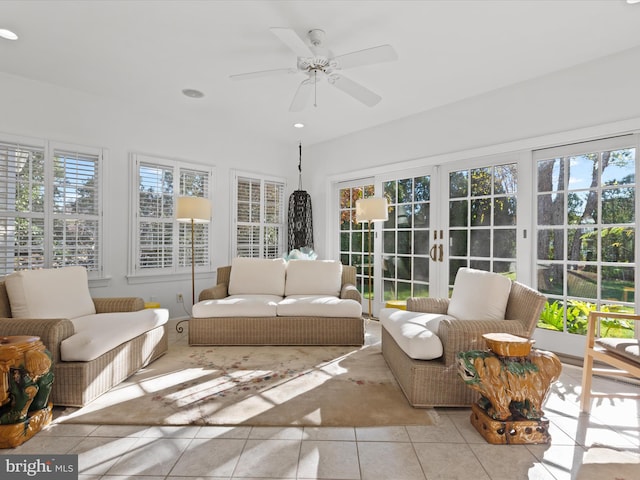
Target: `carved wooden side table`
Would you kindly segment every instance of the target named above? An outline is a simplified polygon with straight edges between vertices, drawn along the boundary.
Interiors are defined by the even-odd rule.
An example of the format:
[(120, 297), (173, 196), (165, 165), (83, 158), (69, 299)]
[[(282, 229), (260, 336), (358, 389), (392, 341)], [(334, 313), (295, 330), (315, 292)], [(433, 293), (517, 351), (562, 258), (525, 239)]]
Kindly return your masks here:
[(544, 416), (542, 406), (548, 394), (551, 384), (558, 379), (561, 371), (561, 364), (555, 353), (531, 349), (533, 341), (509, 334), (499, 333), (482, 335), (489, 347), (489, 351), (477, 351), (459, 352), (458, 357), (458, 370), (466, 385), (482, 394), (479, 401), (472, 405), (471, 422), (476, 429), (490, 444), (532, 444), (549, 443), (548, 420)]
[(11, 448), (20, 445), (29, 439), (52, 421), (52, 404), (48, 401), (54, 376), (52, 369), (52, 360), (51, 355), (38, 337), (30, 336), (0, 337), (0, 448)]

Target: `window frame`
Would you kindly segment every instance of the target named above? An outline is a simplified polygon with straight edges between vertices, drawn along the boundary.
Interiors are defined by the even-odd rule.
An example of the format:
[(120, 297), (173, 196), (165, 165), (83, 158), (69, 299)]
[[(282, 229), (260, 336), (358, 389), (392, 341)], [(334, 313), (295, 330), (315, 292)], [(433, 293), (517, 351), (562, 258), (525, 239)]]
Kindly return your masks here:
[[(97, 147), (60, 142), (53, 140), (30, 138), (1, 134), (0, 143), (9, 149), (22, 147), (27, 150), (42, 152), (43, 160), (42, 203), (42, 212), (24, 211), (24, 217), (41, 219), (43, 227), (42, 242), (42, 261), (36, 264), (30, 263), (23, 269), (40, 268), (58, 268), (62, 266), (81, 265), (86, 267), (89, 280), (104, 279), (104, 213), (103, 209), (104, 181), (104, 165), (106, 158), (106, 149)], [(88, 161), (94, 161), (91, 178), (98, 178), (95, 193), (92, 197), (95, 213), (61, 213), (55, 211), (54, 191), (57, 187), (55, 175), (56, 170), (55, 165), (59, 154), (66, 154), (64, 158), (73, 158), (73, 154), (80, 158), (86, 157)], [(85, 220), (96, 223), (97, 234), (95, 238), (94, 248), (97, 252), (91, 264), (76, 262), (71, 262), (55, 265), (55, 254), (54, 243), (56, 238), (55, 223), (61, 219), (66, 221)], [(0, 211), (0, 217), (5, 219), (16, 218), (16, 210), (5, 209)], [(68, 189), (72, 191), (82, 184), (78, 183)], [(72, 255), (64, 259), (75, 259), (78, 255)]]
[[(288, 238), (287, 223), (287, 200), (285, 196), (287, 189), (287, 183), (285, 178), (238, 170), (233, 169), (231, 173), (231, 198), (232, 226), (230, 233), (230, 259), (239, 256), (238, 229), (239, 224), (258, 227), (258, 243), (249, 243), (247, 248), (257, 248), (258, 256), (253, 258), (278, 258), (284, 256)], [(258, 221), (241, 222), (238, 220), (240, 203), (238, 199), (240, 178), (260, 183), (260, 217)], [(280, 222), (269, 222), (265, 220), (266, 193), (265, 184), (279, 184), (282, 192), (281, 199), (280, 218)], [(274, 228), (278, 230), (277, 252), (272, 256), (265, 256), (266, 246), (264, 240), (266, 228)]]
[[(207, 176), (206, 196), (211, 202), (213, 197), (214, 167), (183, 160), (136, 152), (131, 152), (130, 157), (131, 180), (130, 199), (131, 209), (130, 222), (132, 235), (130, 240), (129, 257), (129, 281), (136, 283), (136, 278), (141, 282), (170, 276), (191, 274), (190, 256), (186, 262), (186, 250), (185, 245), (188, 240), (185, 236), (190, 233), (190, 224), (177, 222), (175, 215), (178, 196), (182, 195), (181, 172), (201, 172)], [(171, 226), (171, 265), (163, 267), (145, 268), (140, 267), (140, 250), (141, 246), (139, 228), (141, 220), (139, 187), (140, 183), (140, 169), (142, 165), (154, 166), (173, 171), (171, 196), (172, 195), (171, 213), (165, 217), (149, 217)], [(212, 256), (213, 248), (212, 222), (195, 224), (197, 238), (205, 232), (207, 238), (200, 244), (196, 244), (196, 249), (205, 254), (204, 264), (196, 264), (194, 269), (196, 273), (208, 273), (212, 271), (213, 260)]]

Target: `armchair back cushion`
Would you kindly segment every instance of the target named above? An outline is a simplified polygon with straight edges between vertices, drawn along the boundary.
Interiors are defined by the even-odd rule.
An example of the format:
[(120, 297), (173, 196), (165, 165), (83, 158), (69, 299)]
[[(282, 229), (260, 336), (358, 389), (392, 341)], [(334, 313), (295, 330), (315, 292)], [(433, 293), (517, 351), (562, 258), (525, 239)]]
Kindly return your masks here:
[(284, 259), (267, 259), (235, 257), (232, 261), (228, 290), (228, 295), (271, 295), (284, 296), (285, 286), (285, 275), (286, 263)]
[(331, 260), (289, 260), (286, 270), (285, 296), (296, 295), (321, 295), (340, 296), (342, 281), (342, 265), (340, 262)]
[(505, 313), (512, 283), (510, 279), (499, 274), (468, 268), (460, 268), (457, 272), (447, 314), (456, 318), (466, 320), (483, 320), (487, 319), (498, 320), (505, 319)]
[(96, 314), (95, 306), (90, 294), (87, 273), (85, 267), (73, 266), (54, 269), (26, 270), (15, 272), (5, 277), (5, 285), (11, 308), (12, 318), (46, 319), (51, 318), (71, 319), (82, 316)]

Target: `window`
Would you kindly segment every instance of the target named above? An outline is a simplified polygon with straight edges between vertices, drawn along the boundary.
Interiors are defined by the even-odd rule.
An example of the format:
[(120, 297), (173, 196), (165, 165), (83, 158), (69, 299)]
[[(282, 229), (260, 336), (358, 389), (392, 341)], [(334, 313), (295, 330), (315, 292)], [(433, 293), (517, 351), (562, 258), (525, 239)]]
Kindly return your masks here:
[[(340, 237), (340, 258), (341, 264), (355, 266), (357, 270), (357, 288), (362, 293), (364, 298), (369, 298), (368, 279), (369, 260), (368, 255), (368, 224), (364, 222), (360, 223), (356, 222), (356, 204), (357, 200), (374, 196), (376, 190), (372, 182), (360, 180), (353, 183), (343, 183), (339, 185), (339, 215)], [(374, 277), (373, 263), (373, 257), (371, 263), (371, 273)], [(372, 244), (372, 258), (374, 249)]]
[(429, 174), (415, 177), (402, 178), (383, 182), (384, 194), (389, 203), (389, 219), (384, 223), (383, 242), (383, 270), (385, 300), (399, 299), (403, 300), (412, 296), (429, 296), (429, 249), (431, 194), (431, 178)]
[(263, 177), (253, 174), (244, 174), (237, 172), (235, 176), (235, 228), (232, 234), (232, 257), (277, 258), (283, 256), (286, 240), (285, 207), (284, 195), (285, 182), (281, 179)]
[(90, 277), (96, 278), (102, 275), (102, 255), (101, 172), (102, 150), (93, 148), (69, 146), (50, 142), (16, 142), (0, 140), (0, 264), (1, 274), (8, 274), (17, 270), (37, 268), (53, 268), (75, 265), (85, 266)]
[[(172, 273), (182, 272), (191, 267), (191, 223), (178, 223), (175, 219), (175, 208), (178, 196), (195, 196), (211, 199), (212, 169), (173, 160), (134, 154), (132, 158), (135, 168), (135, 206), (136, 218), (135, 225), (134, 272), (139, 274)], [(194, 224), (194, 256), (196, 268), (205, 269), (210, 268), (210, 223)]]
[[(537, 288), (549, 298), (542, 314), (539, 327), (549, 330), (581, 335), (586, 333), (587, 317), (590, 310), (634, 312), (637, 262), (636, 255), (636, 173), (638, 168), (636, 160), (636, 138), (632, 135), (602, 140), (562, 146), (534, 152), (537, 175), (537, 222)], [(601, 325), (602, 336), (634, 338), (633, 323), (610, 321)]]
[(457, 270), (461, 267), (469, 267), (503, 274), (515, 279), (517, 242), (516, 228), (517, 222), (517, 186), (518, 180), (516, 163), (507, 163), (453, 171), (449, 175), (449, 272), (450, 276), (449, 284), (453, 285)]

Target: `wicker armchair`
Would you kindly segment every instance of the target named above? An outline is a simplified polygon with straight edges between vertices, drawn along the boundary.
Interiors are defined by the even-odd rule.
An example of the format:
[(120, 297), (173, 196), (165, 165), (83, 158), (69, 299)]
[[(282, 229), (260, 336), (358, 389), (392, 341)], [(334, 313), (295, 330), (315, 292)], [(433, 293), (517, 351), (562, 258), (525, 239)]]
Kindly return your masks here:
[[(458, 407), (469, 406), (477, 400), (478, 394), (466, 386), (459, 376), (457, 364), (457, 352), (486, 349), (486, 345), (482, 335), (486, 333), (502, 332), (530, 338), (535, 328), (546, 299), (541, 293), (513, 280), (508, 299), (504, 320), (469, 320), (445, 319), (440, 322), (437, 334), (443, 345), (443, 356), (433, 360), (415, 360), (408, 356), (398, 345), (392, 336), (382, 327), (382, 352), (385, 359), (411, 405), (415, 407), (431, 407), (440, 406)], [(407, 311), (447, 314), (450, 298), (408, 298), (407, 303)]]

